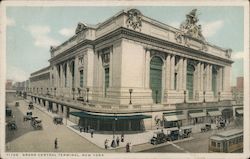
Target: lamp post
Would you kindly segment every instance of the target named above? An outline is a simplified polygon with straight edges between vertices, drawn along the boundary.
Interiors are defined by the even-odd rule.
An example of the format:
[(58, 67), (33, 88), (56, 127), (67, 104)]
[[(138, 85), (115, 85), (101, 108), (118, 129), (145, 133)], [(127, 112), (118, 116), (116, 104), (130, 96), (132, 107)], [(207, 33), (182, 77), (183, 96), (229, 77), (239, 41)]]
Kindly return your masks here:
[(204, 97), (203, 101), (205, 104), (205, 97), (206, 91), (203, 91), (203, 95)]
[(158, 95), (158, 90), (156, 90), (156, 105), (158, 103), (157, 99)]
[(56, 86), (54, 89), (54, 97), (56, 97)]
[(73, 86), (72, 90), (73, 96), (73, 100), (75, 100), (75, 96), (73, 95), (75, 95), (74, 91), (75, 93), (75, 88)]
[(88, 97), (89, 88), (86, 88), (87, 92), (87, 98), (86, 102), (89, 102)]
[(186, 90), (184, 90), (184, 103), (186, 103)]
[(116, 132), (115, 128), (117, 119), (117, 115), (115, 114), (114, 113), (114, 117), (113, 128), (113, 139), (111, 145), (111, 147), (115, 148), (117, 145), (116, 146), (115, 135), (115, 130)]
[(130, 96), (130, 100), (129, 104), (132, 104), (131, 96), (133, 91), (133, 89), (129, 89)]

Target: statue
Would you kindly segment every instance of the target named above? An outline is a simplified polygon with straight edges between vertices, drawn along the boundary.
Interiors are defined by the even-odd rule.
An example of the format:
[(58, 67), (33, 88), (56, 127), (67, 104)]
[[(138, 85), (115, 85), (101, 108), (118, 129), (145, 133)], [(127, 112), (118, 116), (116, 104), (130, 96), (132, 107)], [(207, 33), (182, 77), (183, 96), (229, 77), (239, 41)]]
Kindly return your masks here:
[(185, 45), (189, 46), (187, 37), (191, 37), (200, 40), (202, 43), (203, 44), (202, 49), (206, 49), (206, 41), (203, 35), (202, 34), (202, 30), (201, 25), (197, 25), (197, 23), (199, 20), (197, 16), (197, 9), (193, 9), (190, 13), (186, 15), (186, 19), (185, 21), (181, 23), (180, 28), (181, 32), (177, 32), (175, 36), (176, 41), (180, 43), (184, 42)]

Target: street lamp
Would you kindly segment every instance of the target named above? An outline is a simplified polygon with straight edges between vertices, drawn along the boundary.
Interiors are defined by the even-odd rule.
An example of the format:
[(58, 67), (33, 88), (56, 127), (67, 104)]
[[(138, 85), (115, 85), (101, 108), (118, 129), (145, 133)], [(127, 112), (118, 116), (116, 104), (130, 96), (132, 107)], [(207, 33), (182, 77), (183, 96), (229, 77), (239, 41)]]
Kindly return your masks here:
[(129, 89), (130, 96), (130, 100), (129, 104), (132, 104), (131, 97), (133, 90), (134, 89)]
[(205, 97), (206, 91), (203, 91), (203, 95), (204, 97), (203, 101), (205, 104)]
[(73, 96), (73, 100), (75, 100), (74, 95), (75, 95), (74, 91), (75, 93), (75, 88), (73, 86), (72, 90)]
[(114, 118), (113, 127), (113, 139), (111, 145), (111, 147), (115, 148), (117, 146), (115, 140), (115, 130), (116, 122), (118, 119), (116, 114), (114, 114)]
[(89, 88), (86, 88), (87, 92), (87, 98), (86, 102), (90, 102), (88, 100), (88, 96)]
[(56, 97), (56, 86), (54, 89), (54, 97)]
[(157, 98), (158, 94), (158, 90), (156, 90), (156, 105), (158, 103)]
[(186, 90), (184, 90), (184, 103), (186, 103)]

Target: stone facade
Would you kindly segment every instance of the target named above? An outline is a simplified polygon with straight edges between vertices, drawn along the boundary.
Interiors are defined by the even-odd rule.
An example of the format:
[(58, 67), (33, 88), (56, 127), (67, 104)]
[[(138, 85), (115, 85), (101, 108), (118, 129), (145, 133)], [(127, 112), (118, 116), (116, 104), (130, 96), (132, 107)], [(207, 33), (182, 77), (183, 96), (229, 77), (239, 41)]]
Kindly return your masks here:
[[(54, 90), (54, 96), (64, 98), (75, 99), (80, 98), (92, 104), (90, 110), (100, 112), (118, 113), (141, 112), (146, 114), (149, 112), (162, 112), (168, 110), (176, 110), (178, 104), (196, 104), (195, 109), (202, 108), (205, 112), (207, 107), (202, 105), (210, 102), (214, 103), (233, 100), (230, 88), (231, 64), (233, 63), (230, 49), (224, 49), (208, 43), (202, 35), (201, 26), (197, 24), (198, 20), (195, 9), (188, 14), (186, 21), (182, 24), (180, 29), (174, 28), (145, 16), (137, 9), (132, 9), (127, 11), (123, 10), (114, 16), (104, 22), (94, 26), (87, 25), (83, 23), (78, 23), (74, 36), (59, 46), (51, 46), (50, 51), (51, 53), (50, 66), (41, 71), (31, 74), (30, 83), (31, 90), (35, 93), (44, 92), (46, 90)], [(151, 119), (145, 119), (146, 124), (151, 120), (151, 126), (155, 116), (154, 114)], [(188, 110), (183, 107), (180, 109), (185, 109), (185, 113), (188, 117)]]

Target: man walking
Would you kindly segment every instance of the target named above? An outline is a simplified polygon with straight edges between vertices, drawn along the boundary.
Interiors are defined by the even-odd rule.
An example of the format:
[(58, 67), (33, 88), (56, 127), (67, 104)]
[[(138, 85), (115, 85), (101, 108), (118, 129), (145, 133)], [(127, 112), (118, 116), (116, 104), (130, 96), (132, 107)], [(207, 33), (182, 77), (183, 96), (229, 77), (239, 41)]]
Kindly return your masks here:
[(54, 148), (57, 149), (58, 148), (58, 144), (57, 137), (54, 142)]

